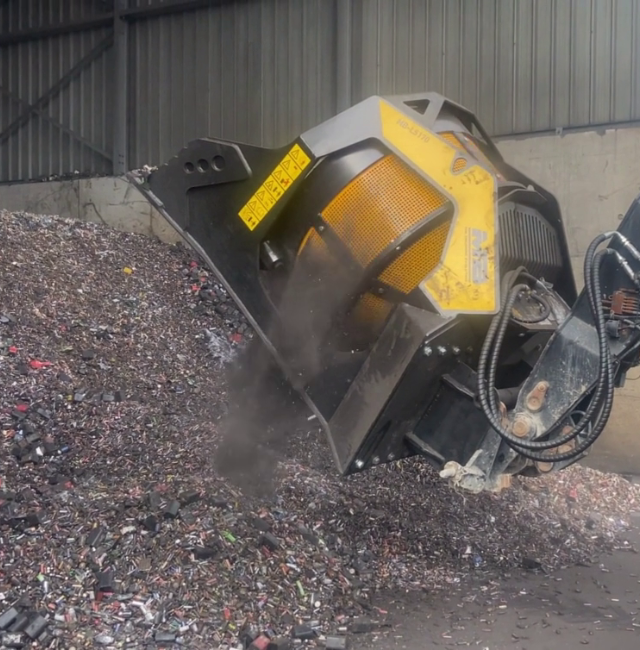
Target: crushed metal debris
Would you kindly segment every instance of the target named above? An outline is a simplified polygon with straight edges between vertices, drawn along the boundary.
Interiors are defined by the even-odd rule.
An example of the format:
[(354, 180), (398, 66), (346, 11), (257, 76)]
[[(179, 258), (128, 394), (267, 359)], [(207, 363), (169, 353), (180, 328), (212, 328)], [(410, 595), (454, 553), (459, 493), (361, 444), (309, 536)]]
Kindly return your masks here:
[(225, 372), (253, 334), (229, 296), (188, 249), (86, 223), (2, 210), (0, 220), (0, 633), (5, 644), (62, 648), (103, 647), (282, 648), (303, 644), (347, 648), (347, 636), (368, 634), (384, 623), (384, 614), (370, 604), (375, 590), (408, 589), (436, 591), (519, 567), (542, 571), (591, 560), (620, 544), (628, 515), (638, 508), (640, 491), (623, 478), (576, 467), (546, 478), (518, 480), (508, 492), (475, 496), (451, 490), (420, 458), (404, 461), (345, 479), (338, 477), (321, 431), (305, 410), (289, 423), (290, 435), (278, 459), (275, 491), (258, 499), (225, 480), (214, 469), (220, 422), (228, 401)]

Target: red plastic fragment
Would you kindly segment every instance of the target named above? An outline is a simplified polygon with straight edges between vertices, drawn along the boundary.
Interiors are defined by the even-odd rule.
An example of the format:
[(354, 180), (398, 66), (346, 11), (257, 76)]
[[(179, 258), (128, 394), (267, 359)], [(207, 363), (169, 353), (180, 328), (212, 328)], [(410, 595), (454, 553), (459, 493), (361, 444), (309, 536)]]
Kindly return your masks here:
[(37, 360), (31, 360), (30, 363), (31, 368), (37, 370), (47, 367), (51, 366), (51, 362), (45, 362)]
[(259, 637), (253, 640), (249, 647), (249, 650), (268, 650), (271, 641), (268, 637), (264, 635), (260, 635)]

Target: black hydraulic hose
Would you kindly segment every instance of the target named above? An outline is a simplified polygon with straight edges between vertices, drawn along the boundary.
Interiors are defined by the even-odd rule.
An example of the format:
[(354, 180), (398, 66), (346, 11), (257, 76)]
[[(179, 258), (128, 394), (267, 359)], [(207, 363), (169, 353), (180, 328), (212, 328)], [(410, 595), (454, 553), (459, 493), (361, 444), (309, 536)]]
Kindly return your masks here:
[[(601, 399), (604, 388), (611, 385), (607, 380), (607, 364), (610, 368), (608, 352), (610, 348), (602, 346), (606, 341), (606, 335), (604, 331), (604, 315), (599, 301), (594, 301), (596, 305), (600, 307), (598, 311), (602, 318), (596, 318), (596, 328), (598, 332), (601, 352), (601, 363), (599, 369), (597, 389), (590, 402), (589, 407), (580, 422), (567, 434), (553, 440), (544, 442), (534, 441), (521, 441), (516, 442), (507, 441), (513, 449), (525, 457), (535, 460), (559, 460), (557, 452), (552, 455), (534, 455), (529, 449), (553, 449), (577, 437), (587, 425), (593, 425), (591, 419), (601, 405)], [(578, 455), (596, 439), (591, 436), (597, 436), (599, 430), (597, 426), (592, 428), (584, 445), (579, 448), (565, 453), (571, 457)], [(592, 275), (589, 271), (588, 276), (590, 283), (587, 287), (590, 297), (594, 288), (591, 281)], [(605, 251), (597, 255), (597, 268), (599, 268), (602, 256), (609, 254)], [(560, 426), (561, 421), (542, 435), (547, 436)], [(601, 410), (595, 421), (600, 422), (603, 415)], [(595, 288), (595, 294), (599, 295), (599, 282)]]
[[(522, 439), (501, 428), (499, 411), (496, 404), (492, 404), (487, 397), (488, 386), (494, 386), (499, 350), (509, 319), (509, 309), (517, 295), (524, 285), (518, 285), (507, 295), (500, 313), (495, 317), (485, 340), (480, 356), (478, 370), (478, 395), (481, 406), (491, 425), (511, 447), (532, 444), (532, 448), (541, 449), (550, 449), (557, 446), (556, 442), (531, 441), (523, 443)], [(491, 357), (489, 380), (485, 380), (486, 368), (492, 343), (497, 331), (498, 335), (496, 342), (497, 349)]]
[[(565, 444), (567, 438), (573, 439), (577, 436), (582, 424), (591, 424), (592, 427), (587, 436), (577, 447), (561, 455), (556, 452), (550, 455), (542, 454), (536, 454), (522, 448), (522, 443), (513, 446), (515, 451), (532, 460), (557, 462), (574, 458), (583, 453), (588, 447), (592, 445), (604, 429), (609, 416), (613, 400), (613, 380), (608, 343), (604, 350), (602, 343), (607, 343), (606, 333), (604, 329), (604, 313), (600, 302), (596, 301), (598, 314), (596, 318), (596, 325), (601, 346), (601, 362), (599, 370), (598, 385), (599, 390), (593, 396), (589, 406), (578, 426), (568, 434), (547, 443), (547, 449)], [(596, 296), (600, 294), (600, 285), (599, 276), (597, 273), (594, 281), (587, 289), (593, 290)], [(597, 260), (596, 269), (600, 266), (602, 258), (610, 252), (602, 251), (596, 255)], [(605, 403), (601, 404), (598, 393), (602, 394), (606, 387)], [(601, 409), (594, 424), (591, 419), (597, 408)]]
[[(596, 299), (589, 290), (592, 285), (592, 278), (593, 268), (595, 264), (595, 252), (599, 245), (610, 238), (610, 233), (598, 235), (591, 243), (586, 252), (583, 264), (583, 272), (585, 280), (585, 286), (587, 290), (587, 294), (592, 312), (595, 317), (597, 307), (595, 303)], [(599, 273), (599, 268), (597, 270)]]
[(505, 308), (510, 297), (512, 284), (517, 280), (518, 276), (524, 273), (524, 267), (521, 267), (504, 275), (501, 285), (501, 292), (504, 297), (503, 302), (498, 313), (492, 320), (484, 340), (480, 355), (479, 364), (477, 375), (478, 380), (478, 397), (480, 398), (482, 391), (486, 388), (483, 384), (484, 376), (484, 371), (488, 357), (489, 352), (497, 331), (504, 317), (505, 313), (508, 313)]
[[(593, 407), (588, 415), (572, 431), (561, 438), (551, 441), (524, 441), (501, 428), (499, 434), (505, 439), (507, 443), (524, 456), (523, 449), (535, 449), (546, 450), (555, 448), (577, 437), (589, 423), (599, 401), (599, 396), (595, 395), (593, 402)], [(491, 358), (488, 385), (491, 386), (495, 385), (495, 377), (497, 372), (498, 354), (508, 323), (509, 307), (522, 289), (523, 285), (517, 285), (512, 291), (505, 305), (505, 309), (499, 320), (499, 327), (495, 344), (497, 348)], [(483, 355), (480, 361), (478, 373), (483, 378), (487, 355), (487, 349), (483, 347)], [(500, 418), (496, 404), (490, 405), (493, 417), (492, 425), (494, 429)], [(557, 429), (559, 424), (549, 430), (545, 435)]]
[[(589, 406), (582, 419), (568, 434), (552, 441), (525, 441), (502, 429), (497, 410), (487, 396), (488, 388), (485, 377), (486, 364), (496, 331), (500, 330), (490, 368), (490, 386), (495, 380), (495, 369), (497, 365), (497, 357), (509, 316), (509, 306), (515, 299), (517, 292), (513, 291), (507, 296), (502, 310), (492, 323), (481, 352), (478, 370), (478, 394), (480, 403), (491, 425), (507, 443), (523, 456), (532, 458), (532, 454), (524, 452), (531, 449), (553, 449), (575, 438), (591, 423), (591, 419), (600, 405), (601, 398), (605, 388), (613, 384), (609, 380), (611, 369), (609, 349), (604, 326), (604, 315), (601, 303), (594, 297), (600, 294), (599, 273), (596, 273), (597, 284), (594, 288), (592, 269), (594, 261), (593, 251), (601, 241), (594, 240), (588, 251), (585, 261), (585, 278), (590, 301), (595, 308), (596, 326), (599, 336), (601, 359), (598, 377), (598, 384)], [(547, 460), (552, 458), (557, 461), (560, 457), (556, 454), (552, 456), (546, 455), (537, 455), (533, 460)], [(599, 269), (602, 257), (613, 252), (607, 249), (597, 254), (597, 268)], [(587, 439), (591, 440), (593, 434), (600, 435), (596, 425)], [(559, 422), (543, 435), (548, 435), (559, 427)], [(604, 409), (597, 421), (601, 421)], [(583, 453), (573, 450), (567, 453)], [(517, 287), (519, 292), (522, 287)]]
[[(506, 332), (510, 319), (509, 317), (513, 306), (521, 291), (530, 288), (525, 284), (517, 284), (510, 290), (496, 334), (494, 350), (489, 367), (488, 386), (495, 387), (500, 348)], [(479, 367), (479, 374), (482, 372)]]
[(597, 298), (601, 291), (599, 268), (603, 258), (607, 255), (615, 252), (610, 249), (606, 249), (597, 253), (594, 260), (596, 272), (592, 279), (592, 285), (588, 288), (594, 293), (592, 297), (596, 306), (596, 320), (601, 346), (601, 369), (604, 370), (607, 389), (602, 409), (592, 430), (583, 441), (572, 450), (559, 454), (536, 454), (529, 452), (523, 453), (516, 449), (522, 455), (531, 460), (546, 462), (560, 462), (574, 459), (586, 451), (598, 438), (604, 430), (613, 407), (614, 395), (614, 379), (610, 353), (605, 327), (604, 311), (601, 303)]
[[(489, 395), (489, 386), (496, 385), (487, 380), (486, 371), (493, 341), (499, 331), (504, 334), (509, 317), (510, 310), (519, 292), (525, 285), (517, 285), (504, 294), (504, 301), (500, 311), (492, 321), (480, 353), (477, 375), (478, 379), (478, 398), (483, 411), (492, 426), (502, 438), (509, 442), (514, 442), (520, 440), (515, 436), (502, 429), (497, 410)], [(490, 366), (490, 376), (495, 381), (495, 369), (497, 365), (497, 352), (494, 352)], [(501, 337), (498, 336), (497, 344)]]
[[(593, 443), (598, 436), (598, 424), (604, 416), (604, 426), (610, 414), (603, 415), (603, 407), (600, 403), (606, 388), (605, 401), (609, 399), (613, 400), (613, 380), (610, 353), (605, 327), (604, 312), (601, 302), (597, 299), (601, 292), (599, 271), (604, 257), (614, 251), (608, 249), (601, 251), (594, 256), (593, 252), (599, 242), (597, 241), (590, 247), (585, 260), (585, 277), (588, 282), (586, 286), (590, 303), (595, 306), (594, 319), (599, 343), (600, 361), (596, 389), (591, 399), (588, 407), (579, 423), (567, 434), (546, 443), (546, 450), (565, 444), (579, 435), (590, 423), (593, 427), (583, 442), (584, 446), (581, 451), (575, 449), (568, 453), (577, 455)], [(602, 408), (596, 419), (596, 426), (590, 421), (598, 408)], [(554, 430), (553, 426), (545, 435)], [(594, 266), (596, 270), (595, 277), (593, 273)], [(531, 458), (536, 461), (541, 458)], [(522, 443), (516, 446), (521, 447)]]

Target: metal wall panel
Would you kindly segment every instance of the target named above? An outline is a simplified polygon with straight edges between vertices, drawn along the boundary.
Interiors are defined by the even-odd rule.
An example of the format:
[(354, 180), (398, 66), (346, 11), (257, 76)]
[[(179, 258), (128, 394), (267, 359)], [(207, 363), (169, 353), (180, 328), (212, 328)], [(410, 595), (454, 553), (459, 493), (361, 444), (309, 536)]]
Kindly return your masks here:
[(355, 102), (375, 93), (384, 94), (432, 90), (441, 92), (476, 111), (488, 130), (495, 135), (537, 132), (562, 127), (577, 127), (640, 120), (640, 74), (638, 37), (640, 33), (640, 0), (353, 0), (352, 56), (354, 69), (362, 71), (354, 79), (352, 97)]
[(336, 90), (334, 49), (335, 27), (335, 3), (330, 0), (249, 0), (205, 9), (133, 22), (130, 33), (130, 165), (155, 164), (165, 160), (191, 139), (207, 136), (242, 140), (249, 143), (270, 146), (286, 143), (302, 131), (335, 114)]
[[(40, 112), (29, 111), (29, 104), (33, 105), (90, 52), (102, 43), (109, 31), (106, 27), (0, 46), (0, 135), (0, 173), (0, 181), (27, 179), (74, 173), (109, 173), (111, 169), (110, 154), (109, 87), (110, 79), (108, 50), (104, 51), (40, 106)], [(0, 33), (13, 34), (94, 16), (104, 10), (104, 3), (99, 1), (73, 0), (62, 2), (55, 0), (5, 0), (0, 9)], [(26, 119), (17, 122), (24, 114)], [(13, 124), (11, 131), (5, 130)]]
[[(115, 113), (114, 54), (110, 47), (48, 100), (0, 142), (0, 181), (74, 173), (110, 173), (115, 142), (113, 122), (126, 123), (129, 167), (162, 162), (193, 138), (209, 135), (269, 146), (282, 144), (346, 106), (375, 93), (386, 94), (437, 90), (476, 111), (489, 131), (498, 136), (640, 120), (640, 0), (217, 0), (210, 7), (152, 17), (127, 16), (127, 110)], [(108, 21), (101, 27), (11, 44), (0, 42), (0, 135), (54, 84), (113, 32)], [(5, 35), (110, 15), (114, 0), (0, 0), (0, 34)], [(170, 0), (128, 0), (128, 9), (169, 8)]]

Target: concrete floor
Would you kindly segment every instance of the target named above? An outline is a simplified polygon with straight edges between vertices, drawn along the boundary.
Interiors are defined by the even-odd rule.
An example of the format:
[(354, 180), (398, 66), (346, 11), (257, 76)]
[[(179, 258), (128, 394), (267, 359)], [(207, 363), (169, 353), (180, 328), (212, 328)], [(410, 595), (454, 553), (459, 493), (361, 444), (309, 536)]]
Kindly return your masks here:
[(421, 594), (389, 593), (379, 595), (376, 605), (389, 612), (390, 626), (377, 635), (351, 647), (371, 650), (392, 650), (472, 647), (488, 650), (577, 650), (589, 646), (595, 649), (636, 650), (640, 647), (640, 556), (635, 548), (640, 549), (640, 531), (636, 528), (628, 534), (630, 548), (604, 557), (592, 565), (574, 567), (549, 575), (520, 571), (506, 577), (486, 574), (476, 580), (470, 589), (456, 589), (444, 594)]

